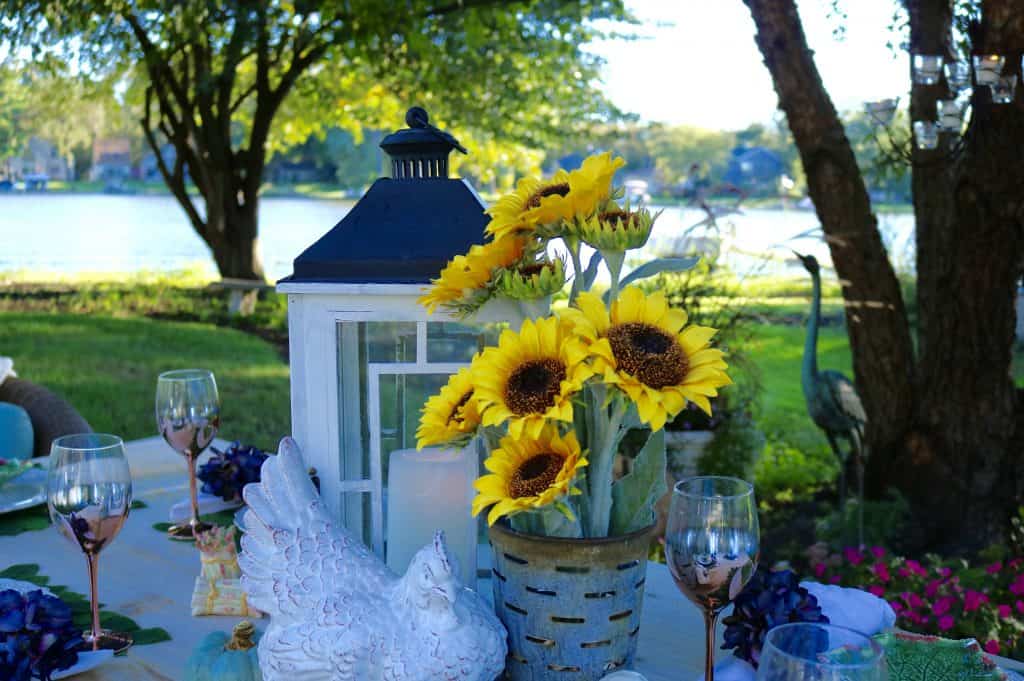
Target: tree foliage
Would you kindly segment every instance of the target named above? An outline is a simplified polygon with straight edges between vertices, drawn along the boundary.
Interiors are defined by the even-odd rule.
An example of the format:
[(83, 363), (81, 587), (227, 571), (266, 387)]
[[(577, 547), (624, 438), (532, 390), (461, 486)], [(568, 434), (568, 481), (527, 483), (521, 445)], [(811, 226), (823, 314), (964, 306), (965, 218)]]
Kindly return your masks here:
[[(537, 144), (616, 114), (595, 86), (600, 61), (581, 47), (601, 34), (595, 21), (627, 19), (622, 0), (385, 0), (254, 2), (246, 0), (92, 0), (71, 4), (40, 0), (7, 0), (0, 35), (17, 51), (30, 50), (37, 63), (73, 65), (86, 79), (104, 80), (128, 73), (136, 77), (144, 133), (167, 183), (226, 276), (263, 277), (256, 247), (258, 195), (268, 154), (300, 142), (332, 125), (358, 133), (364, 126), (393, 128), (407, 104), (425, 105), (438, 125), (486, 133), (497, 139)], [(189, 195), (186, 177), (192, 180), (206, 204), (201, 211)], [(174, 145), (174, 159), (161, 152), (167, 141)]]

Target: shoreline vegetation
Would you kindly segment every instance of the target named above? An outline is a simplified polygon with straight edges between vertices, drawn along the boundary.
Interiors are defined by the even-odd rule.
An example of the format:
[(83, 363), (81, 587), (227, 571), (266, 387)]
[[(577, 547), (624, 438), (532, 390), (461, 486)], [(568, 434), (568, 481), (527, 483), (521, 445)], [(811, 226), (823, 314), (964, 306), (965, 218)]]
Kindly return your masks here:
[[(0, 199), (6, 195), (24, 195), (43, 196), (47, 194), (64, 195), (116, 195), (139, 196), (172, 196), (164, 183), (129, 180), (117, 189), (110, 189), (101, 181), (73, 181), (69, 182), (53, 181), (49, 183), (46, 192), (29, 192), (14, 190), (4, 193), (0, 192)], [(341, 201), (354, 201), (364, 194), (367, 187), (345, 188), (333, 183), (266, 184), (261, 189), (261, 198), (281, 198)], [(787, 197), (770, 196), (747, 198), (740, 208), (766, 210), (806, 211), (810, 208), (798, 206), (803, 197)], [(874, 210), (881, 214), (913, 214), (913, 206), (908, 203), (874, 203)], [(648, 203), (655, 206), (684, 207), (688, 205), (690, 200), (666, 195), (653, 195)], [(712, 205), (732, 206), (735, 202), (735, 197), (712, 198), (708, 202)], [(488, 201), (490, 194), (481, 190), (481, 196)], [(198, 192), (191, 190), (190, 195), (199, 196)]]

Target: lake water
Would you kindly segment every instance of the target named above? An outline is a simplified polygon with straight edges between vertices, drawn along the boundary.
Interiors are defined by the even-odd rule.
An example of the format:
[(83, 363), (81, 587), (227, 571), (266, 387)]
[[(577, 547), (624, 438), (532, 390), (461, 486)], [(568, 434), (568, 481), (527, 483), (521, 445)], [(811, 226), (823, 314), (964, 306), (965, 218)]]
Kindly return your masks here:
[[(56, 194), (0, 195), (0, 271), (25, 271), (51, 273), (171, 271), (200, 266), (214, 274), (216, 270), (205, 244), (194, 232), (174, 198), (166, 196), (64, 195)], [(762, 255), (786, 255), (783, 245), (814, 253), (828, 263), (827, 249), (817, 236), (789, 242), (794, 237), (819, 226), (813, 211), (752, 209), (720, 219), (717, 238), (735, 266), (743, 271), (763, 267)], [(260, 226), (262, 255), (268, 277), (275, 280), (291, 273), (293, 259), (339, 221), (352, 206), (352, 201), (270, 198), (261, 201)], [(662, 251), (704, 217), (701, 211), (671, 207), (658, 220), (649, 250)], [(882, 216), (881, 225), (897, 255), (912, 236), (913, 219), (911, 215)], [(782, 269), (781, 263), (769, 263), (764, 269), (769, 272)], [(700, 229), (694, 235), (705, 235)]]

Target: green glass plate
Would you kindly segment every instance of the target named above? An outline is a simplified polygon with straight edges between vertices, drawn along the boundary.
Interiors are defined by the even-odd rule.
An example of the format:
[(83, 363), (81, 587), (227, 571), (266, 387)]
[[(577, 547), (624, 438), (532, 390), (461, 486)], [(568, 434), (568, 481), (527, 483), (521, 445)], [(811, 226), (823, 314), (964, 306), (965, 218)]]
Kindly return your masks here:
[(874, 637), (885, 649), (889, 670), (889, 681), (1004, 681), (1008, 678), (984, 652), (974, 639), (953, 640), (904, 632), (889, 632)]

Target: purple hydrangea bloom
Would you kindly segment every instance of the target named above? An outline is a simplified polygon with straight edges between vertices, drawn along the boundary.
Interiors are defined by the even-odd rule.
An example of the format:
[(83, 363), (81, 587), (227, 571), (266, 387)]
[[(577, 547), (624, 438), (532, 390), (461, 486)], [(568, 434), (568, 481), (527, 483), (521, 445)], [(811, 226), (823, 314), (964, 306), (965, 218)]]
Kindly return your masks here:
[(30, 681), (32, 677), (31, 660), (29, 653), (30, 641), (29, 637), (23, 634), (0, 634), (0, 679), (15, 681)]
[(78, 658), (77, 651), (82, 642), (81, 632), (73, 625), (71, 609), (63, 600), (36, 590), (25, 595), (13, 590), (0, 591), (0, 679), (16, 681), (27, 681), (32, 678), (48, 681), (54, 672), (70, 667), (76, 663)]
[(203, 483), (202, 492), (220, 497), (226, 501), (241, 500), (242, 490), (246, 484), (260, 481), (260, 469), (268, 455), (255, 447), (234, 442), (224, 451), (213, 449), (214, 454), (207, 462), (200, 466), (197, 475)]
[(12, 590), (0, 591), (0, 635), (20, 632), (24, 627), (25, 620), (24, 603), (24, 598), (20, 592)]
[(774, 572), (764, 567), (760, 567), (740, 595), (735, 599), (733, 612), (722, 621), (726, 625), (722, 649), (733, 649), (734, 655), (757, 667), (767, 631), (776, 626), (793, 622), (812, 622), (829, 623), (828, 618), (823, 614), (816, 598), (800, 585), (798, 577), (790, 570)]

